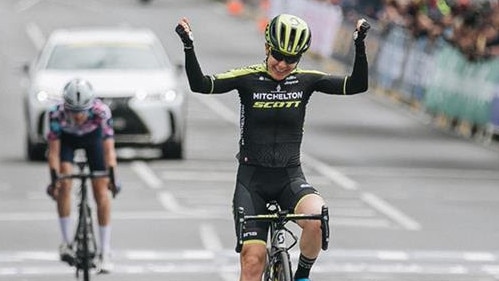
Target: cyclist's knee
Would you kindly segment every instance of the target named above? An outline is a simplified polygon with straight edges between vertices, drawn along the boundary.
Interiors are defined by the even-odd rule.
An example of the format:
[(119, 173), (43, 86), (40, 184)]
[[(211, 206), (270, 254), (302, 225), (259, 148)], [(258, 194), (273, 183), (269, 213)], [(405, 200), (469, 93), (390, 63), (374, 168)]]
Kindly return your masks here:
[[(295, 213), (300, 214), (321, 214), (322, 206), (326, 204), (324, 200), (319, 194), (308, 194), (301, 199), (298, 203), (295, 208)], [(319, 233), (320, 235), (321, 229), (321, 222), (318, 220), (301, 220), (297, 222), (302, 228)]]
[(97, 204), (104, 204), (109, 201), (109, 192), (107, 186), (107, 181), (104, 179), (98, 179), (94, 180), (93, 185), (94, 196)]
[(261, 267), (265, 264), (265, 260), (267, 251), (266, 247), (264, 243), (260, 244), (261, 243), (245, 243), (241, 252), (241, 261), (245, 266), (254, 267)]
[(241, 260), (242, 270), (247, 274), (253, 275), (262, 271), (265, 264), (266, 256), (266, 248), (265, 244), (255, 243), (256, 244), (250, 243), (252, 244), (244, 244), (241, 253)]
[(321, 225), (321, 221), (317, 220), (305, 220), (300, 222), (300, 226), (309, 233), (313, 233), (318, 236), (320, 236), (322, 232)]
[(299, 200), (294, 209), (294, 212), (298, 214), (306, 214), (321, 213), (321, 209), (324, 204), (325, 206), (325, 202), (324, 200), (320, 195), (311, 193), (313, 194), (308, 194), (304, 196)]
[(58, 198), (61, 198), (61, 200), (69, 200), (71, 193), (71, 188), (72, 190), (71, 183), (69, 180), (65, 180), (60, 184), (58, 192)]

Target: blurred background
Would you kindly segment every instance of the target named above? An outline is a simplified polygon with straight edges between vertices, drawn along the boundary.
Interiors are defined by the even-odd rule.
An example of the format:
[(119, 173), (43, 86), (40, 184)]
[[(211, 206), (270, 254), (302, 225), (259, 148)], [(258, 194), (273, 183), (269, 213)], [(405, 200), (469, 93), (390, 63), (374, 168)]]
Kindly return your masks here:
[[(299, 62), (302, 68), (320, 70), (342, 76), (350, 72), (353, 55), (352, 34), (356, 20), (364, 17), (373, 25), (366, 40), (370, 73), (370, 87), (367, 93), (349, 97), (314, 94), (308, 106), (302, 150), (303, 168), (309, 182), (321, 192), (330, 207), (332, 236), (329, 250), (321, 253), (311, 276), (313, 280), (499, 281), (499, 147), (498, 1), (418, 0), (357, 1), (279, 0), (4, 0), (0, 2), (0, 156), (0, 280), (76, 280), (74, 270), (58, 260), (59, 231), (55, 203), (44, 193), (50, 177), (44, 158), (44, 110), (59, 99), (63, 79), (82, 74), (93, 82), (99, 96), (112, 106), (120, 138), (118, 174), (124, 191), (113, 201), (112, 244), (115, 271), (108, 275), (91, 275), (96, 280), (237, 280), (239, 269), (231, 210), (231, 203), (237, 165), (236, 157), (239, 134), (239, 108), (237, 92), (209, 97), (191, 93), (185, 80), (182, 44), (173, 30), (181, 17), (189, 17), (194, 33), (196, 52), (204, 73), (212, 74), (265, 60), (263, 30), (269, 19), (280, 12), (300, 15), (312, 26), (312, 51)], [(121, 46), (108, 53), (86, 51), (88, 59), (73, 54), (59, 60), (59, 67), (50, 66), (50, 56), (59, 44), (64, 47)], [(91, 35), (76, 35), (75, 30), (91, 30)], [(294, 264), (299, 254), (294, 248), (291, 252)], [(90, 64), (91, 58), (103, 59)]]

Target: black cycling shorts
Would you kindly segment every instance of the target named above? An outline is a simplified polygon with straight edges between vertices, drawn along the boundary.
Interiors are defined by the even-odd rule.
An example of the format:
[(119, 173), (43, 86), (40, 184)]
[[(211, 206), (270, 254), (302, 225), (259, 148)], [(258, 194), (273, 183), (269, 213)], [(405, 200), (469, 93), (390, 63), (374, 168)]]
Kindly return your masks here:
[(79, 136), (62, 132), (60, 138), (61, 145), (60, 156), (61, 162), (68, 162), (73, 163), (74, 157), (74, 153), (76, 149), (84, 149), (87, 157), (90, 171), (105, 171), (106, 169), (104, 157), (103, 148), (102, 129), (99, 128), (87, 134)]
[[(240, 164), (238, 169), (237, 176), (237, 180), (233, 200), (233, 209), (234, 219), (239, 207), (243, 207), (246, 215), (251, 215), (268, 213), (266, 203), (275, 199), (283, 210), (289, 210), (292, 214), (296, 205), (303, 196), (310, 194), (319, 194), (317, 190), (307, 182), (300, 166), (284, 168), (273, 168), (244, 165)], [(268, 222), (263, 222), (250, 221), (246, 223), (245, 230), (243, 234), (243, 241), (252, 240), (258, 240), (267, 241), (268, 231)], [(235, 222), (237, 236), (237, 222)]]

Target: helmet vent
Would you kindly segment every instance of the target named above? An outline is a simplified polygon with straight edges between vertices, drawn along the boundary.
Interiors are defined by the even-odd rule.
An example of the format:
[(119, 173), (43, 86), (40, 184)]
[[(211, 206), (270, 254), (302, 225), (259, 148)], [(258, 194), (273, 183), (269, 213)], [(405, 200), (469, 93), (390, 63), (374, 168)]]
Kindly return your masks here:
[(305, 41), (306, 34), (303, 32), (302, 32), (299, 39), (297, 44), (296, 49), (300, 50), (305, 49), (303, 45), (306, 44)]
[(278, 37), (280, 40), (279, 45), (279, 49), (284, 49), (286, 45), (285, 38), (286, 27), (284, 25), (280, 25), (280, 31), (278, 35)]
[(287, 48), (287, 52), (291, 53), (293, 52), (294, 44), (296, 36), (297, 30), (294, 28), (292, 28), (290, 33), (289, 42)]

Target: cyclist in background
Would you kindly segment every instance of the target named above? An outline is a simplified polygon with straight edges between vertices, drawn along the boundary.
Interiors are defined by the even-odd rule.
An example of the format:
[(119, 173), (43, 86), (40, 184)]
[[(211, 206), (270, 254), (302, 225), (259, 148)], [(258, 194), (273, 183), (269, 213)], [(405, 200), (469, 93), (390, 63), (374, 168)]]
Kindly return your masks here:
[[(46, 192), (56, 200), (60, 227), (63, 240), (59, 248), (60, 259), (71, 264), (75, 257), (75, 253), (70, 244), (72, 238), (70, 231), (73, 226), (70, 219), (71, 199), (71, 180), (65, 180), (60, 182), (56, 180), (58, 174), (72, 174), (73, 168), (74, 150), (79, 149), (85, 149), (90, 171), (109, 171), (110, 176), (114, 176), (117, 163), (117, 159), (114, 144), (114, 131), (112, 125), (111, 109), (100, 100), (94, 97), (94, 91), (89, 81), (78, 79), (73, 79), (66, 84), (63, 90), (63, 102), (57, 105), (49, 111), (48, 154), (48, 162), (51, 178), (51, 183)], [(110, 182), (117, 182), (106, 177), (92, 179), (93, 194), (96, 202), (99, 228), (100, 248), (98, 271), (104, 273), (110, 272), (113, 267), (110, 257), (110, 244), (111, 232), (110, 217), (111, 205), (108, 188), (115, 194), (119, 191), (119, 186), (111, 186)]]
[[(298, 67), (300, 59), (310, 46), (311, 32), (306, 22), (297, 16), (282, 14), (272, 19), (266, 27), (265, 36), (265, 59), (263, 63), (231, 70), (224, 73), (208, 76), (203, 74), (194, 51), (192, 32), (187, 18), (180, 19), (175, 29), (184, 45), (186, 73), (192, 91), (207, 94), (216, 94), (237, 90), (240, 98), (240, 117), (241, 135), (238, 155), (239, 165), (233, 201), (234, 215), (239, 207), (243, 207), (249, 216), (266, 212), (266, 202), (276, 199), (281, 207), (295, 213), (312, 214), (321, 212), (321, 208), (325, 203), (318, 191), (307, 182), (301, 168), (300, 154), (306, 105), (314, 91), (337, 95), (351, 95), (364, 92), (368, 89), (368, 67), (364, 41), (369, 25), (364, 19), (359, 20), (354, 34), (355, 54), (353, 69), (350, 75), (340, 77), (313, 70), (303, 70)], [(266, 247), (268, 223), (247, 223), (243, 238), (244, 242), (240, 255), (241, 270), (240, 281), (257, 281), (261, 280), (266, 258)], [(320, 252), (321, 246), (321, 233), (320, 222), (310, 220), (297, 222), (302, 229), (299, 262), (293, 279), (303, 281), (309, 280), (309, 273)]]

